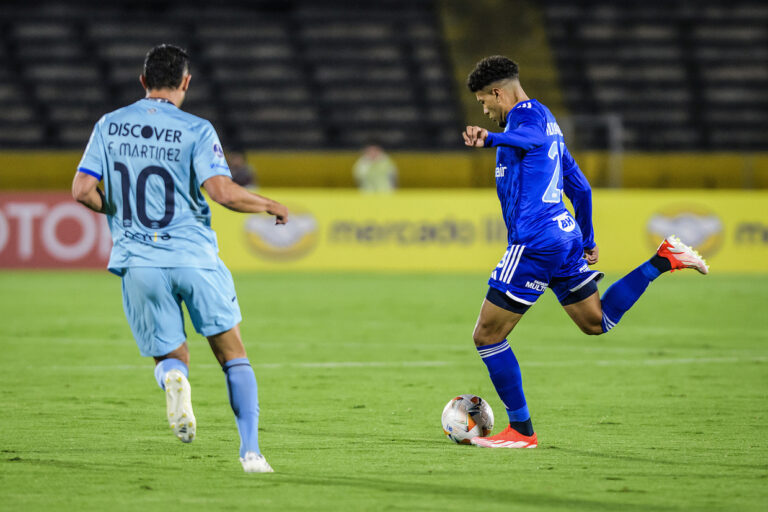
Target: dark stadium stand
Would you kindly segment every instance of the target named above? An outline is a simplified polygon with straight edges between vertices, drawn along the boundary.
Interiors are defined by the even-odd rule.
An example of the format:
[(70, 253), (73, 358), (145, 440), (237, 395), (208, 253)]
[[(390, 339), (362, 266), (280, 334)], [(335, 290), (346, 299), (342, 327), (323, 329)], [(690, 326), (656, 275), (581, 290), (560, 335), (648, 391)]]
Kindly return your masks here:
[[(747, 150), (768, 148), (768, 4), (759, 0), (737, 0), (730, 2), (709, 0), (626, 2), (547, 0), (544, 4), (548, 34), (556, 57), (566, 103), (573, 114), (588, 116), (616, 114), (622, 118), (625, 148), (648, 150), (678, 149)], [(600, 147), (603, 137), (587, 131), (579, 135), (593, 139), (580, 141), (584, 147)]]
[(211, 120), (227, 145), (254, 148), (357, 148), (373, 140), (391, 148), (437, 148), (456, 145), (461, 119), (433, 0), (389, 0), (357, 3), (299, 0), (280, 2), (218, 2), (215, 7), (164, 1), (137, 3), (53, 2), (32, 6), (17, 1), (4, 5), (0, 25), (0, 147), (82, 148), (96, 120), (103, 113), (136, 100), (144, 94), (137, 80), (146, 50), (162, 41), (187, 47), (192, 56), (192, 85), (184, 109)]
[[(458, 94), (465, 94), (464, 85), (456, 82), (441, 32), (439, 0), (386, 0), (346, 2), (340, 0), (222, 1), (215, 5), (157, 0), (116, 1), (24, 2), (9, 0), (0, 5), (0, 148), (81, 148), (99, 116), (143, 95), (137, 80), (146, 49), (160, 42), (172, 42), (190, 49), (193, 79), (185, 109), (212, 121), (227, 145), (254, 148), (354, 149), (374, 140), (391, 149), (457, 149), (463, 117)], [(568, 131), (578, 149), (605, 149), (610, 145), (609, 122), (620, 125), (620, 145), (627, 150), (768, 150), (768, 4), (760, 0), (650, 0), (640, 3), (600, 1), (545, 0), (534, 4), (542, 10), (567, 108), (577, 129)]]

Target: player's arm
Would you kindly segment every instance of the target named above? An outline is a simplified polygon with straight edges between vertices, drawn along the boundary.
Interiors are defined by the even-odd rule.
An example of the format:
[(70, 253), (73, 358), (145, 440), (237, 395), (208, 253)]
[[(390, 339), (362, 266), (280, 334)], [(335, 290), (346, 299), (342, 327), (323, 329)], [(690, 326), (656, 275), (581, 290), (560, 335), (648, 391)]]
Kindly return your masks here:
[(231, 210), (244, 213), (260, 213), (265, 212), (276, 217), (276, 224), (283, 224), (287, 222), (288, 210), (284, 205), (263, 196), (250, 192), (233, 181), (218, 136), (210, 122), (206, 121), (199, 126), (199, 136), (192, 154), (197, 186), (203, 186), (212, 200)]
[(95, 125), (74, 177), (72, 187), (72, 195), (75, 200), (97, 213), (107, 213), (107, 204), (103, 191), (98, 186), (103, 174), (103, 142), (99, 133), (104, 117), (95, 124)]
[(203, 186), (209, 195), (214, 201), (231, 210), (244, 213), (261, 213), (265, 212), (276, 217), (276, 224), (285, 224), (288, 219), (288, 209), (283, 205), (269, 198), (250, 192), (236, 183), (227, 175), (215, 175), (205, 181)]
[(75, 200), (92, 210), (98, 213), (106, 213), (106, 201), (103, 191), (98, 187), (99, 181), (95, 176), (79, 171), (75, 175), (72, 186), (72, 195)]
[(582, 233), (585, 256), (589, 264), (593, 264), (598, 261), (599, 253), (598, 248), (594, 240), (594, 233), (592, 221), (592, 197), (590, 184), (565, 146), (562, 153), (563, 173), (563, 191), (573, 204), (576, 220)]
[(523, 113), (518, 113), (516, 118), (520, 119), (520, 124), (515, 128), (506, 132), (500, 133), (492, 132), (477, 126), (467, 126), (463, 135), (465, 145), (472, 147), (491, 147), (508, 146), (528, 151), (546, 142), (546, 133), (540, 119), (533, 114)]

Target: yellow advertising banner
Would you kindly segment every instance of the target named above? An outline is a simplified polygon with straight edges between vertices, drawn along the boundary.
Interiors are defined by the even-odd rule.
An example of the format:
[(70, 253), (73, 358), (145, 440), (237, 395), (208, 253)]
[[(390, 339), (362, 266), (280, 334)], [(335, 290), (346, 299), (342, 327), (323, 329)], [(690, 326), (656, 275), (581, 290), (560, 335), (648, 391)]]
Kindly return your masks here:
[[(213, 226), (218, 235), (222, 258), (232, 270), (318, 270), (341, 271), (468, 272), (491, 272), (506, 250), (506, 231), (494, 190), (400, 191), (392, 195), (365, 195), (353, 190), (327, 189), (274, 189), (264, 193), (288, 205), (291, 211), (290, 223), (276, 227), (272, 218), (265, 215), (241, 215), (213, 205)], [(714, 272), (768, 272), (768, 192), (666, 190), (662, 191), (594, 190), (593, 195), (593, 220), (601, 258), (596, 268), (609, 272), (625, 272), (648, 258), (665, 235), (674, 234), (695, 247), (706, 257)]]

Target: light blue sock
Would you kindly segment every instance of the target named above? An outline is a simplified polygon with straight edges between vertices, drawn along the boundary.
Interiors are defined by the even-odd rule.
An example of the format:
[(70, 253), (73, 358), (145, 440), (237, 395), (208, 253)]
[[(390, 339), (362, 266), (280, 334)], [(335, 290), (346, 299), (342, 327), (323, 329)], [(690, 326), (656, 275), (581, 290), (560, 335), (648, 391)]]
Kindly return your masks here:
[(602, 298), (602, 305), (603, 317), (602, 322), (603, 332), (607, 332), (614, 327), (645, 291), (650, 283), (660, 275), (661, 271), (647, 261), (610, 286)]
[(527, 406), (523, 390), (520, 366), (507, 341), (507, 339), (497, 344), (476, 347), (480, 356), (487, 367), (493, 384), (506, 409), (510, 422), (523, 422), (530, 419), (530, 415)]
[(187, 379), (189, 375), (189, 371), (187, 365), (179, 359), (169, 358), (161, 361), (155, 366), (154, 373), (157, 382), (161, 389), (165, 390), (165, 376), (167, 372), (173, 369), (177, 369), (181, 371)]
[(226, 362), (222, 367), (227, 377), (227, 385), (230, 403), (235, 416), (238, 429), (241, 440), (240, 457), (244, 457), (246, 452), (250, 451), (260, 453), (258, 442), (258, 430), (259, 408), (257, 393), (257, 384), (253, 370), (247, 358), (238, 358)]

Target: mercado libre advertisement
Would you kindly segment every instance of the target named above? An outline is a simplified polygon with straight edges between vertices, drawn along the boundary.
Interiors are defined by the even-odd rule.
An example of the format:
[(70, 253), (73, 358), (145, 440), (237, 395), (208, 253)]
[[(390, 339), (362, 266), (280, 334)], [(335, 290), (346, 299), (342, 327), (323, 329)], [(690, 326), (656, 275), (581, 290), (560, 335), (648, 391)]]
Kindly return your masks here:
[[(217, 232), (221, 257), (232, 271), (357, 271), (490, 273), (506, 251), (507, 237), (498, 201), (493, 190), (401, 191), (391, 195), (364, 195), (354, 190), (328, 189), (272, 189), (263, 193), (286, 204), (291, 212), (288, 225), (276, 226), (271, 216), (240, 214), (211, 203), (214, 228)], [(706, 257), (713, 273), (724, 272), (741, 273), (768, 272), (768, 192), (597, 190), (593, 192), (593, 216), (600, 257), (597, 269), (622, 274), (649, 258), (665, 235), (675, 234)], [(104, 218), (74, 202), (68, 192), (33, 193), (0, 193), (0, 268), (105, 268), (112, 240)], [(146, 233), (147, 243), (163, 243), (163, 233)]]
[[(285, 203), (292, 212), (288, 225), (275, 227), (273, 219), (262, 215), (242, 216), (217, 206), (213, 207), (213, 225), (218, 234), (222, 258), (234, 270), (262, 269), (351, 270), (426, 272), (491, 272), (503, 255), (507, 245), (507, 236), (498, 201), (493, 190), (433, 191), (401, 191), (393, 195), (363, 195), (355, 191), (339, 190), (283, 191), (276, 189), (265, 194)], [(593, 217), (600, 258), (597, 268), (609, 272), (626, 272), (649, 258), (666, 235), (675, 234), (698, 250), (710, 262), (713, 272), (768, 272), (768, 223), (765, 207), (768, 202), (768, 192), (622, 191), (596, 190), (593, 194)]]

